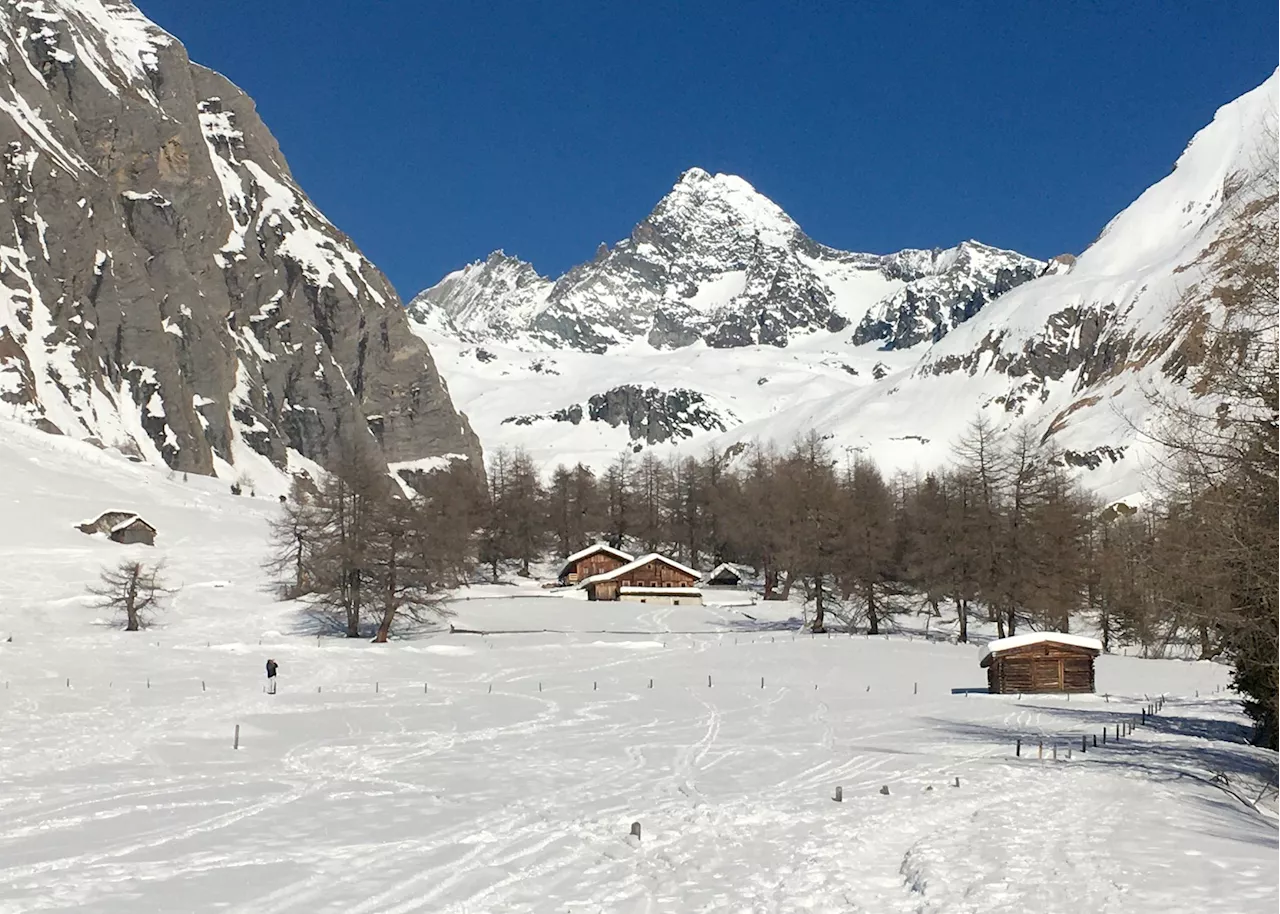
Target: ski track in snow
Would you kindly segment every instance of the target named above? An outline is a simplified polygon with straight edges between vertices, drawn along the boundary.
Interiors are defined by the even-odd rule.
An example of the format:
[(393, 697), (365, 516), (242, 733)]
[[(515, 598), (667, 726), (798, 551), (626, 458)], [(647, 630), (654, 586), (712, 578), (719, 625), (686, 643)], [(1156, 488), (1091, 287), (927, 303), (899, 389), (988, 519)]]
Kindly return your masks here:
[[(924, 639), (796, 636), (794, 604), (702, 607), (591, 604), (521, 588), (478, 587), (455, 605), (462, 628), (560, 628), (582, 634), (424, 635), (382, 647), (316, 636), (303, 615), (270, 599), (258, 570), (272, 501), (229, 497), (214, 480), (180, 481), (0, 422), (0, 503), (21, 520), (0, 534), (0, 561), (25, 573), (0, 579), (0, 913), (184, 911), (283, 914), (802, 912), (947, 914), (1026, 911), (1272, 912), (1278, 903), (1274, 801), (1255, 811), (1246, 804), (1274, 774), (1275, 756), (1242, 745), (1239, 707), (1222, 692), (1228, 672), (1217, 664), (1101, 657), (1098, 695), (1065, 698), (952, 693), (984, 683), (975, 648)], [(158, 627), (130, 636), (101, 623), (81, 594), (103, 564), (134, 554), (164, 559), (181, 593)], [(71, 525), (105, 507), (135, 509), (161, 530), (157, 548), (121, 547), (76, 533)], [(1171, 696), (1164, 714), (1119, 744), (1066, 759), (1065, 749), (1125, 718), (1157, 693)], [(281, 694), (262, 694), (265, 657), (281, 661)], [(641, 841), (627, 837), (632, 821), (642, 822)]]

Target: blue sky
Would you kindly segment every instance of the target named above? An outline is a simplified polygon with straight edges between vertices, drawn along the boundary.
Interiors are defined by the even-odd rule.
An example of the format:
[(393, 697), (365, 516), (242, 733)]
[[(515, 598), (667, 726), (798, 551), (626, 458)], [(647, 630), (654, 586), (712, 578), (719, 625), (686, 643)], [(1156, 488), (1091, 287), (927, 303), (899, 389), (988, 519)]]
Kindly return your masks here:
[(807, 2), (731, 0), (621, 2), (349, 0), (138, 0), (144, 12), (183, 41), (193, 60), (222, 72), (252, 95), (305, 190), (390, 278), (406, 299), (449, 271), (500, 247), (553, 276), (627, 235), (688, 166), (740, 174), (791, 214), (813, 238), (835, 247), (872, 252), (951, 245), (968, 237), (1042, 257), (1083, 250), (1113, 215), (1170, 169), (1187, 140), (1224, 103), (1262, 82), (1277, 66), (1277, 8), (1274, 0), (1082, 2)]

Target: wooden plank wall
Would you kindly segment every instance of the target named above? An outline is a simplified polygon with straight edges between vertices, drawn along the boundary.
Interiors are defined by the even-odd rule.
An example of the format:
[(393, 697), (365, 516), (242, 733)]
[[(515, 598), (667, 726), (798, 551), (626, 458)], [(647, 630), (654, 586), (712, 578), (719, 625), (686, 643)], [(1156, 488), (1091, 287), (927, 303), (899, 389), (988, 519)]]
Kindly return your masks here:
[(1074, 649), (1069, 646), (1038, 644), (1002, 653), (992, 658), (988, 671), (989, 692), (998, 693), (1041, 692), (1093, 692), (1095, 687), (1094, 660), (1093, 654), (1085, 649)]

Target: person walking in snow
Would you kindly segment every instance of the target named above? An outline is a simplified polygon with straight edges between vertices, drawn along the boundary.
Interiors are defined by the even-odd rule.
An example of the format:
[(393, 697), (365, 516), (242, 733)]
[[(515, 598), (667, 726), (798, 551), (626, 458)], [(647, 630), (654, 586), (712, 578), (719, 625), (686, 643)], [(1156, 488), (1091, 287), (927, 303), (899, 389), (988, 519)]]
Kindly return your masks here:
[(273, 659), (268, 659), (266, 663), (267, 685), (267, 694), (276, 694), (276, 678), (278, 667), (277, 662)]

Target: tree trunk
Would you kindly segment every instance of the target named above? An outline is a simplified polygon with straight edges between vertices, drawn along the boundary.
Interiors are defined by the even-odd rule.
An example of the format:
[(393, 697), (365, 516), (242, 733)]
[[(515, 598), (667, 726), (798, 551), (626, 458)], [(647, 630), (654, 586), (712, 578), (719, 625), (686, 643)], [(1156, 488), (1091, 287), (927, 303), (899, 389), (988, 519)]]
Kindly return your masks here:
[(776, 599), (776, 591), (778, 580), (778, 572), (774, 569), (766, 567), (764, 571), (764, 582), (763, 599), (767, 601)]
[(374, 639), (374, 643), (386, 643), (398, 609), (396, 597), (398, 586), (398, 565), (396, 559), (399, 542), (397, 537), (393, 537), (388, 554), (382, 612), (378, 627)]
[(993, 612), (994, 620), (997, 626), (997, 636), (1000, 640), (1006, 637), (1006, 630), (1003, 612)]
[(1007, 625), (1008, 635), (1011, 637), (1015, 635), (1016, 625), (1016, 611), (1012, 606), (1008, 611), (1008, 627)]
[(135, 573), (129, 581), (126, 600), (126, 610), (127, 620), (126, 631), (138, 631), (140, 627), (137, 609), (137, 574)]
[(346, 636), (352, 638), (359, 637), (360, 601), (360, 574), (358, 570), (349, 570), (347, 574), (346, 627)]
[(879, 618), (877, 610), (875, 595), (875, 585), (871, 583), (867, 583), (865, 595), (867, 606), (868, 628), (868, 634), (877, 636), (880, 632), (879, 627)]
[(303, 592), (303, 571), (304, 549), (304, 541), (302, 535), (297, 535), (295, 545), (296, 549), (295, 568), (295, 575), (294, 596), (300, 596)]
[(967, 601), (958, 598), (957, 603), (958, 624), (959, 626), (958, 643), (968, 643), (968, 610)]
[(386, 643), (396, 614), (396, 607), (394, 601), (389, 599), (383, 608), (379, 625), (373, 640), (374, 643)]
[(793, 575), (789, 572), (784, 572), (782, 588), (779, 598), (784, 601), (789, 600), (793, 582)]
[[(825, 633), (825, 610), (823, 598), (824, 592), (822, 576), (818, 575), (815, 579), (815, 616), (811, 631), (815, 633)], [(788, 586), (790, 581), (788, 577)]]

